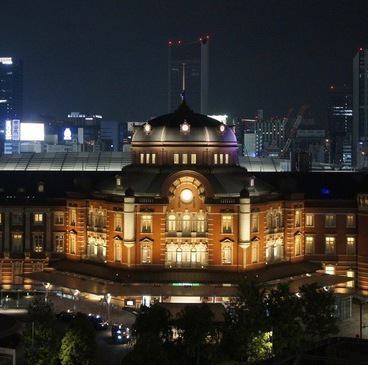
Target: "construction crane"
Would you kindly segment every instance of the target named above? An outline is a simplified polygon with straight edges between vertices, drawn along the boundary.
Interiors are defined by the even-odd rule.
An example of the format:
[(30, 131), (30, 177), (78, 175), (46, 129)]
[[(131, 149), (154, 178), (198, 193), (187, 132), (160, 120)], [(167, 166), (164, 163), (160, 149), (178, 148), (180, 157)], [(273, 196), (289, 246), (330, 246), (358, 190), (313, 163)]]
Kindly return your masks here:
[(284, 146), (281, 150), (281, 153), (282, 157), (286, 157), (286, 153), (287, 154), (293, 139), (295, 137), (297, 130), (299, 127), (302, 121), (304, 113), (307, 108), (307, 106), (305, 105), (303, 105), (300, 110), (298, 115), (289, 133), (288, 139), (286, 141)]

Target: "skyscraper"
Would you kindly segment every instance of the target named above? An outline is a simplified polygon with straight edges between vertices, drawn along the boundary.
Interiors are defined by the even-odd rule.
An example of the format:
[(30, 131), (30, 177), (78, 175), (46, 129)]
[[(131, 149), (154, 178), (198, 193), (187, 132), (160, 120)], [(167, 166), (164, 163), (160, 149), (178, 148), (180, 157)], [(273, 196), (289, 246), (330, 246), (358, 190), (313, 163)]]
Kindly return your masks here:
[(331, 140), (331, 155), (331, 162), (337, 164), (342, 165), (344, 162), (343, 151), (351, 150), (352, 142), (353, 117), (352, 114), (353, 103), (352, 90), (346, 86), (339, 87), (331, 86), (329, 90), (328, 120), (329, 130), (329, 137)]
[(22, 115), (23, 97), (23, 72), (21, 60), (17, 60), (11, 57), (0, 57), (0, 122), (2, 126), (7, 119), (21, 119)]
[(368, 49), (360, 48), (353, 60), (353, 165), (359, 165), (361, 154), (366, 154), (365, 150), (368, 143)]
[(183, 81), (183, 69), (185, 66), (185, 83), (186, 87), (185, 96), (188, 103), (194, 111), (208, 114), (208, 57), (209, 37), (205, 36), (194, 42), (169, 41), (168, 46), (168, 112), (175, 110), (180, 102), (180, 96), (182, 91)]

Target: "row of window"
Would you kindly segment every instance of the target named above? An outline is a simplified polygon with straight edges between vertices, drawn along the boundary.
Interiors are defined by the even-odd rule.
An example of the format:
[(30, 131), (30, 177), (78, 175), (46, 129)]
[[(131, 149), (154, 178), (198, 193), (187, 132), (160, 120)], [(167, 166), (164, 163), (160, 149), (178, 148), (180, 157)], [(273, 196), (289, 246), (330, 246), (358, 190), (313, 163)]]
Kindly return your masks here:
[[(331, 255), (336, 254), (336, 237), (334, 236), (325, 236), (325, 254), (327, 255)], [(356, 251), (356, 238), (353, 236), (347, 236), (346, 239), (346, 255), (355, 255)], [(313, 236), (307, 235), (305, 238), (305, 253), (308, 254), (314, 254), (315, 252), (315, 237)]]
[[(327, 228), (332, 228), (336, 227), (336, 214), (326, 214), (325, 217), (324, 222), (324, 226)], [(305, 216), (305, 226), (308, 227), (314, 227), (315, 225), (315, 214), (310, 213), (306, 213)], [(349, 228), (355, 228), (356, 224), (355, 214), (347, 214), (346, 217), (346, 227)], [(297, 211), (296, 210), (295, 223), (297, 223)], [(299, 226), (300, 224), (300, 218), (298, 218)]]

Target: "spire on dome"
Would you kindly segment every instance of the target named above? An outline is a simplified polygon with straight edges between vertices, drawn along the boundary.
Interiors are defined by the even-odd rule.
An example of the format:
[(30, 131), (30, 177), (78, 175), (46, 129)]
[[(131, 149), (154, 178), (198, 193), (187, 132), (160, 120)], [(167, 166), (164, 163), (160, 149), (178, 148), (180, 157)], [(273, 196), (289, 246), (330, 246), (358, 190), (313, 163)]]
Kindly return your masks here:
[(186, 83), (186, 79), (185, 68), (186, 64), (184, 63), (182, 63), (183, 68), (182, 69), (182, 90), (181, 95), (182, 103), (185, 103), (185, 95)]

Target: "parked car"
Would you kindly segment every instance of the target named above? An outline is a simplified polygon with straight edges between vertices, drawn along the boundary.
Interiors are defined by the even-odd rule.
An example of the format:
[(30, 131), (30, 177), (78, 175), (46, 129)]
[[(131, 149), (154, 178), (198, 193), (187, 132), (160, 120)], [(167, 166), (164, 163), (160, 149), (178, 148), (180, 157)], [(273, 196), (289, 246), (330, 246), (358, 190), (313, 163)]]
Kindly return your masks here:
[(69, 310), (65, 311), (63, 311), (57, 314), (56, 313), (56, 318), (61, 321), (69, 323), (70, 322), (74, 319), (75, 319), (75, 313), (73, 311)]
[(100, 315), (96, 315), (91, 313), (89, 314), (88, 315), (88, 319), (91, 323), (93, 326), (95, 330), (104, 330), (108, 328), (109, 327), (109, 323), (103, 319)]
[(113, 324), (111, 330), (111, 334), (113, 342), (119, 344), (126, 344), (130, 342), (132, 338), (131, 330), (128, 326), (121, 324)]

